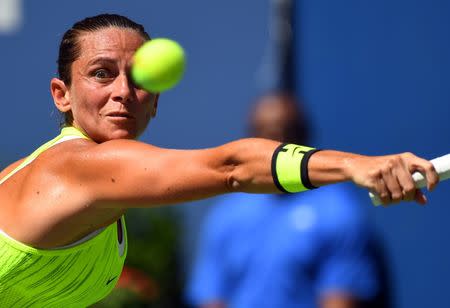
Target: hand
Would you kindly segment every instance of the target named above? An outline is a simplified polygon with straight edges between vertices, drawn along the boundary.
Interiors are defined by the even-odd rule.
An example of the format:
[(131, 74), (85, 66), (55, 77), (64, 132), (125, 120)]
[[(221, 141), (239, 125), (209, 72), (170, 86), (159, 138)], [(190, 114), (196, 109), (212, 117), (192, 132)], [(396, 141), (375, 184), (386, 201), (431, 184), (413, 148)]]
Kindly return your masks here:
[(418, 157), (410, 153), (404, 153), (402, 154), (375, 157), (359, 156), (351, 159), (349, 163), (350, 177), (355, 184), (366, 188), (379, 196), (384, 206), (390, 203), (397, 203), (401, 201), (410, 201), (414, 200), (420, 204), (424, 204), (428, 201), (423, 193), (416, 188), (412, 178), (412, 174), (417, 171), (423, 174), (427, 182), (427, 190), (432, 191), (439, 181), (439, 177), (433, 165), (428, 161)]

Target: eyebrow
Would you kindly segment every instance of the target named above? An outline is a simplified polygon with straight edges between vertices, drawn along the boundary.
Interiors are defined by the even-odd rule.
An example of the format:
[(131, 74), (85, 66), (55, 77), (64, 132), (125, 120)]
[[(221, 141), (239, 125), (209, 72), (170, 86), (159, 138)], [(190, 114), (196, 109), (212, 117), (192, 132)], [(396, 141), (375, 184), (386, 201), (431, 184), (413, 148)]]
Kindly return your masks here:
[(101, 63), (113, 63), (117, 62), (112, 58), (108, 57), (98, 57), (89, 61), (88, 64), (90, 66)]

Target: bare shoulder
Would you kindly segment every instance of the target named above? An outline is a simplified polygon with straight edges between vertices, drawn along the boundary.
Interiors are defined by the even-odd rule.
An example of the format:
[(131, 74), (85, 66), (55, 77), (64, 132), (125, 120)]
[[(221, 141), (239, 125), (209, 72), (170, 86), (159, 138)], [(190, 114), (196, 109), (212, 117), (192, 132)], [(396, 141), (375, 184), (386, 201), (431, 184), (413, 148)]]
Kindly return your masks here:
[[(0, 186), (0, 214), (0, 228), (18, 240), (36, 247), (46, 248), (64, 245), (70, 243), (99, 228), (115, 221), (125, 212), (121, 209), (99, 209), (92, 207), (90, 189), (79, 175), (76, 169), (83, 157), (89, 156), (91, 151), (99, 145), (87, 140), (77, 139), (58, 144), (39, 155), (33, 162), (22, 169)], [(3, 171), (6, 174), (20, 164), (20, 160)]]
[(69, 192), (82, 196), (84, 204), (93, 204), (102, 199), (110, 199), (111, 191), (121, 192), (130, 186), (130, 179), (137, 180), (142, 173), (149, 169), (149, 161), (164, 150), (135, 140), (113, 140), (98, 144), (88, 140), (79, 139), (63, 143), (43, 153), (37, 160), (34, 168), (42, 181), (48, 182), (58, 181), (57, 186), (62, 185)]
[(26, 158), (23, 158), (17, 161), (16, 161), (5, 168), (1, 171), (0, 172), (0, 179), (2, 179), (6, 176), (21, 164), (25, 159)]
[(76, 211), (75, 207), (82, 204), (86, 204), (87, 198), (82, 185), (79, 184), (80, 180), (76, 178), (77, 173), (75, 169), (77, 161), (90, 149), (96, 146), (94, 142), (82, 139), (76, 139), (57, 144), (40, 154), (37, 158), (11, 178), (11, 183), (6, 184), (14, 187), (16, 183), (21, 186), (21, 204), (28, 206), (36, 203), (40, 204), (40, 208), (52, 207), (56, 206), (60, 209), (71, 209)]

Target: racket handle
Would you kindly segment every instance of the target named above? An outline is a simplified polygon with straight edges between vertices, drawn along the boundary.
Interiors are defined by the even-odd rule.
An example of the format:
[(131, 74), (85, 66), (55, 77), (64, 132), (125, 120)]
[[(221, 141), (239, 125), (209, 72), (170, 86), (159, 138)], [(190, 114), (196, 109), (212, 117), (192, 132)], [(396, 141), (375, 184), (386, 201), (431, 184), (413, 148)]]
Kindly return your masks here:
[[(449, 154), (436, 158), (430, 161), (433, 165), (439, 176), (439, 180), (442, 181), (446, 180), (450, 178), (450, 154)], [(426, 187), (426, 180), (422, 174), (416, 171), (412, 176), (415, 183), (416, 188), (420, 189), (421, 188)], [(378, 195), (372, 194), (374, 193), (369, 192), (369, 195), (374, 206), (378, 206), (382, 204), (381, 200)]]

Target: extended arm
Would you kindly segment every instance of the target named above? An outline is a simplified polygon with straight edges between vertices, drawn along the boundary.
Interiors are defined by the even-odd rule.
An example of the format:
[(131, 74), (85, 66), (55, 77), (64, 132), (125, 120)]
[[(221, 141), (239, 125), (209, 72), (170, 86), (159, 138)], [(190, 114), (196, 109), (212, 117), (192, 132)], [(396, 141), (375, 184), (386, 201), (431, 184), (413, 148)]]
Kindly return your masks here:
[[(214, 195), (237, 191), (256, 193), (272, 193), (279, 192), (272, 177), (271, 162), (273, 154), (280, 143), (263, 139), (242, 139), (215, 148), (198, 150), (172, 150), (159, 148), (139, 142), (127, 140), (114, 140), (90, 147), (75, 160), (73, 168), (76, 180), (86, 185), (93, 202), (118, 207), (133, 207), (170, 204), (206, 198)], [(385, 203), (414, 199), (416, 191), (410, 174), (416, 170), (424, 172), (428, 180), (428, 189), (434, 188), (439, 179), (431, 163), (410, 154), (370, 157), (335, 151), (321, 151), (312, 155), (308, 167), (310, 181), (313, 185), (318, 186), (351, 180), (358, 185), (369, 189), (379, 194)]]

